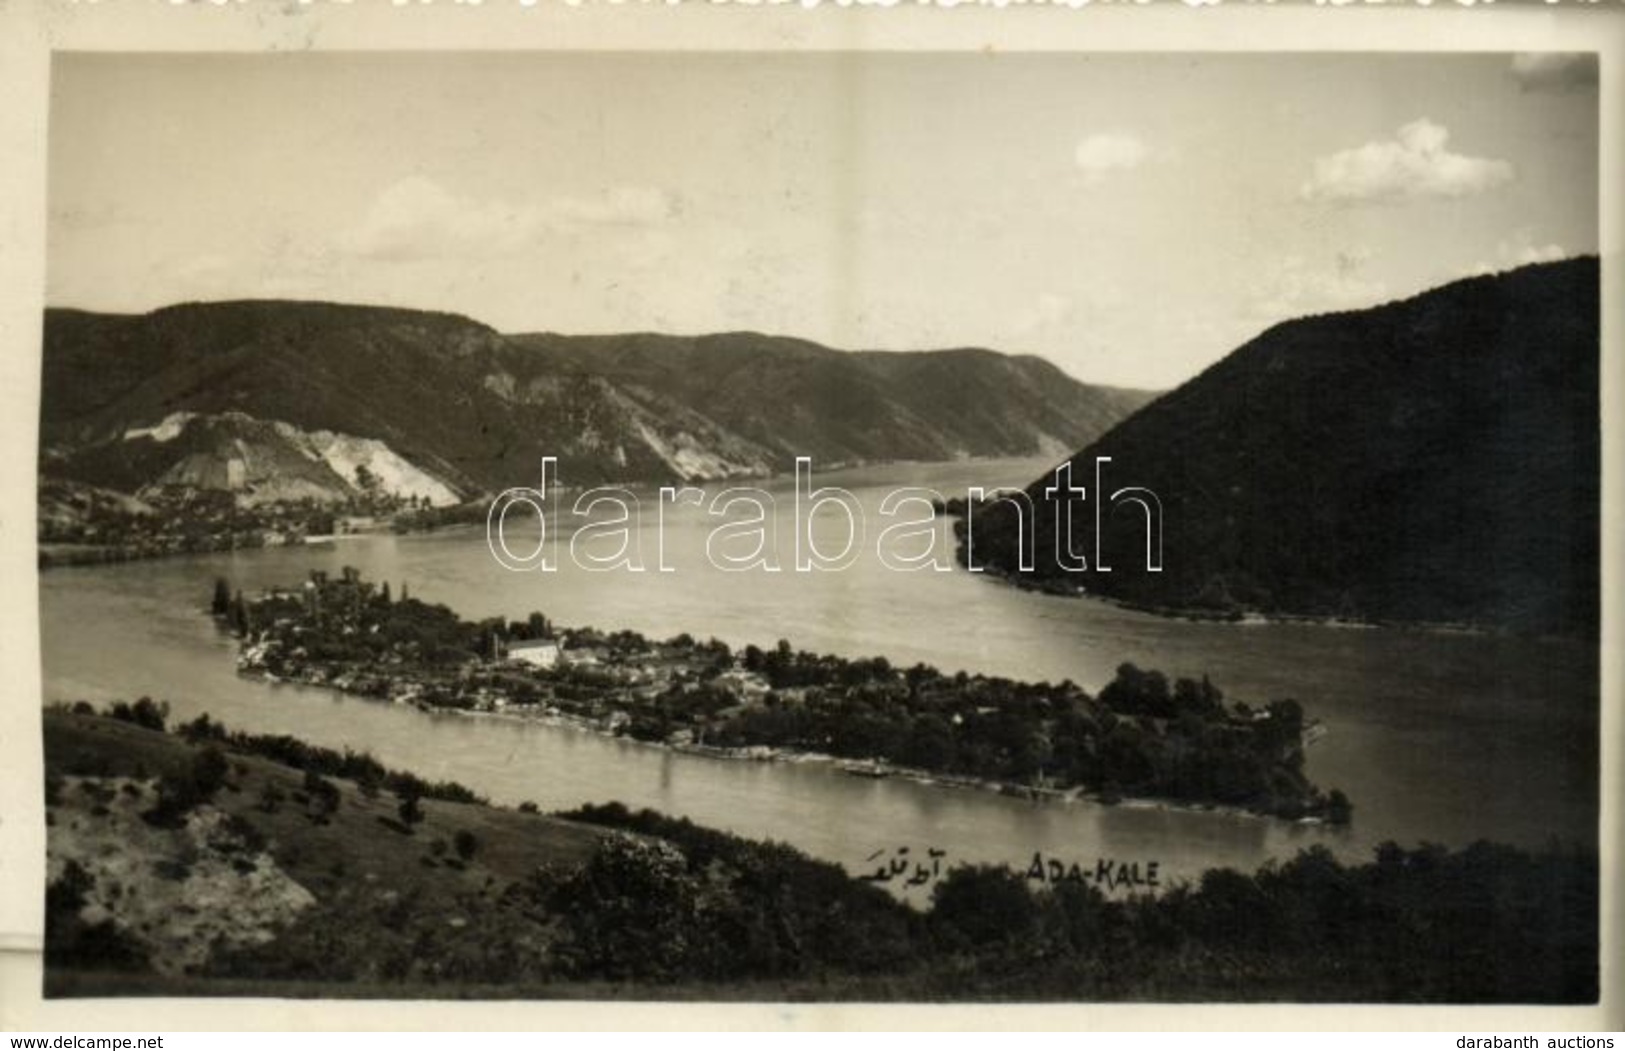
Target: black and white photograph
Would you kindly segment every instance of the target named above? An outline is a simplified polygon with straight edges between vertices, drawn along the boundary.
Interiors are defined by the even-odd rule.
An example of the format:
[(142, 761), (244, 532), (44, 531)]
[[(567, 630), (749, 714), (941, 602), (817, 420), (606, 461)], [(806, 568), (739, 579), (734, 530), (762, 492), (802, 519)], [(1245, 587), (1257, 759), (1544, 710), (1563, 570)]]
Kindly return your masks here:
[(38, 360), (34, 509), (40, 690), (12, 703), (37, 709), (43, 780), (43, 998), (1086, 1004), (1596, 1005), (1604, 991), (1603, 908), (1619, 887), (1603, 846), (1603, 375), (1619, 363), (1602, 338), (1602, 64), (1590, 50), (1273, 50), (1262, 40), (1246, 50), (686, 49), (56, 50), (49, 64), (42, 313), (37, 343), (7, 349)]

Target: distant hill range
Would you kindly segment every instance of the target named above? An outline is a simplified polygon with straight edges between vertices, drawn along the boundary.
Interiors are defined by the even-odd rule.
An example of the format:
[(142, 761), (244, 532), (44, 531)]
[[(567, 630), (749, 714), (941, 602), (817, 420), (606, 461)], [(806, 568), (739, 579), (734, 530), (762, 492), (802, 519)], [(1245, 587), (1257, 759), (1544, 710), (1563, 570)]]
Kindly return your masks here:
[[(1244, 611), (1383, 621), (1457, 622), (1539, 632), (1594, 632), (1599, 622), (1599, 276), (1596, 258), (1583, 258), (1463, 280), (1378, 308), (1300, 319), (1276, 325), (1187, 383), (1151, 403), (1072, 457), (1074, 482), (1090, 489), (1071, 525), (1072, 551), (1088, 555), (1090, 571), (1069, 572), (1057, 564), (1055, 504), (1044, 495), (1053, 475), (1030, 485), (1034, 570), (1013, 575), (1022, 583), (1066, 590), (1076, 587), (1146, 607), (1236, 615)], [(1107, 512), (1101, 534), (1108, 574), (1094, 571), (1095, 457), (1108, 456), (1105, 491), (1140, 485), (1158, 494), (1163, 510), (1164, 570), (1146, 573), (1144, 512), (1125, 502)], [(1019, 516), (1003, 501), (982, 506), (971, 515), (976, 564), (1011, 573), (1018, 566)]]
[(1151, 393), (1078, 383), (1042, 359), (971, 349), (908, 353), (844, 352), (798, 340), (740, 333), (696, 337), (505, 335), (464, 317), (429, 312), (305, 302), (245, 301), (172, 306), (139, 316), (47, 311), (43, 371), (41, 466), (44, 474), (122, 492), (169, 486), (233, 490), (248, 502), (302, 497), (339, 500), (356, 491), (358, 466), (372, 484), (440, 504), (538, 480), (542, 456), (555, 456), (566, 484), (717, 479), (789, 471), (796, 455), (810, 455), (819, 467), (878, 461), (1057, 454), (1090, 442), (1152, 397)]

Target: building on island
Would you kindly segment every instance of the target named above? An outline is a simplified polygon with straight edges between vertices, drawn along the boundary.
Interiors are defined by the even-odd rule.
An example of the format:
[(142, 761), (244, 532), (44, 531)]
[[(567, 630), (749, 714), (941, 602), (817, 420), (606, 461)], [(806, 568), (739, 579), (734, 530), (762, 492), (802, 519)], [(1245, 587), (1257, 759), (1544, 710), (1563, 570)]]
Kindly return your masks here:
[(560, 661), (560, 648), (557, 640), (510, 640), (506, 646), (508, 660), (518, 661), (540, 668), (555, 668)]

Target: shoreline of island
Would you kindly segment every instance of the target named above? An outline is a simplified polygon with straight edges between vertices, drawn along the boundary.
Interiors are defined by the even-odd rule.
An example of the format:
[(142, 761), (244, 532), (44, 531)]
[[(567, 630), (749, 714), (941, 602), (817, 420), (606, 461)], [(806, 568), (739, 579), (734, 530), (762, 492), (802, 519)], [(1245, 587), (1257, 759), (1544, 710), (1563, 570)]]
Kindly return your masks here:
[(938, 772), (881, 761), (853, 759), (830, 754), (763, 745), (733, 747), (687, 744), (641, 739), (604, 727), (592, 718), (559, 711), (534, 712), (515, 707), (493, 710), (447, 708), (410, 700), (388, 700), (345, 689), (330, 682), (285, 677), (239, 669), (240, 677), (270, 685), (287, 685), (331, 691), (366, 702), (400, 704), (433, 716), (510, 721), (586, 734), (660, 752), (728, 762), (832, 766), (849, 775), (870, 779), (905, 781), (927, 787), (978, 792), (1035, 803), (1070, 805), (1079, 803), (1116, 808), (1277, 821), (1308, 827), (1336, 825), (1322, 816), (1288, 817), (1224, 803), (1204, 803), (1151, 796), (1118, 795), (1076, 786), (1065, 789), (1035, 787), (1007, 781)]
[(271, 589), (251, 603), (219, 580), (212, 612), (239, 639), (238, 672), (246, 677), (318, 687), (438, 712), (504, 716), (654, 745), (673, 753), (728, 760), (828, 763), (851, 775), (989, 792), (1013, 798), (1269, 817), (1294, 822), (1344, 824), (1353, 810), (1345, 795), (1316, 787), (1302, 772), (1305, 747), (1327, 731), (1295, 701), (1275, 701), (1260, 709), (1232, 701), (1205, 679), (1170, 681), (1126, 663), (1096, 697), (1071, 683), (1030, 683), (967, 673), (945, 674), (925, 665), (899, 670), (880, 657), (854, 660), (794, 650), (786, 640), (767, 652), (751, 645), (737, 654), (717, 639), (700, 642), (685, 634), (661, 642), (625, 630), (557, 629), (539, 612), (523, 622), (465, 622), (449, 609), (391, 595), (347, 569), (339, 580), (317, 570), (300, 589)]

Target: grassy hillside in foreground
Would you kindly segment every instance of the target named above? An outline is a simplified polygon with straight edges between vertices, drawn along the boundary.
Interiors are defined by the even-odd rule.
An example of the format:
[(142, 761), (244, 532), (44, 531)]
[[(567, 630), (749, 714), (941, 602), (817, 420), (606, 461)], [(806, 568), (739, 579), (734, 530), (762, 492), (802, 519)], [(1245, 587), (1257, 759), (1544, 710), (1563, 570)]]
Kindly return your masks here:
[[(1534, 855), (1503, 846), (1379, 848), (1375, 862), (1351, 867), (1318, 848), (1250, 875), (1218, 869), (1160, 896), (1108, 901), (1094, 888), (1065, 881), (1035, 893), (1020, 872), (998, 867), (960, 867), (947, 874), (924, 914), (797, 851), (610, 804), (555, 817), (424, 797), (414, 819), (378, 783), (411, 784), (387, 773), (355, 783), (317, 774), (316, 769), (372, 770), (366, 760), (196, 723), (165, 735), (158, 707), (125, 707), (122, 720), (52, 708), (45, 713), (49, 874), (46, 941), (47, 995), (142, 995), (819, 1000), (1235, 1000), (1582, 1003), (1597, 997), (1597, 858), (1555, 849)], [(265, 752), (299, 756), (306, 771), (264, 759)]]
[[(49, 774), (69, 779), (53, 793), (60, 801), (51, 830), (54, 875), (59, 875), (58, 858), (80, 857), (100, 843), (127, 850), (140, 834), (169, 832), (168, 858), (154, 857), (147, 872), (121, 865), (102, 879), (124, 884), (108, 911), (118, 922), (145, 896), (179, 911), (211, 909), (226, 917), (257, 896), (259, 885), (251, 880), (200, 887), (189, 884), (204, 858), (224, 852), (241, 867), (274, 868), (306, 890), (314, 901), (290, 914), (277, 931), (282, 958), (308, 967), (311, 979), (407, 978), (419, 967), (469, 951), (511, 912), (492, 892), (527, 878), (541, 866), (576, 864), (591, 856), (600, 838), (594, 829), (544, 816), (471, 804), (425, 799), (418, 803), (424, 817), (406, 833), (396, 795), (329, 778), (339, 801), (319, 820), (312, 820), (318, 806), (301, 771), (256, 756), (232, 752), (227, 777), (209, 805), (240, 833), (234, 850), (228, 838), (156, 829), (141, 816), (159, 803), (158, 778), (184, 776), (200, 751), (179, 738), (112, 719), (53, 713), (46, 715)], [(132, 932), (151, 949), (152, 965), (162, 973), (173, 959), (213, 958), (209, 946), (191, 946), (194, 936), (225, 935), (240, 959), (223, 965), (229, 972), (277, 966), (257, 953), (264, 930), (203, 930), (165, 922), (159, 909), (152, 927)], [(476, 850), (465, 862), (453, 847), (460, 836), (473, 836)], [(117, 784), (110, 801), (84, 787), (89, 783)], [(108, 821), (121, 827), (98, 835), (97, 825)]]

